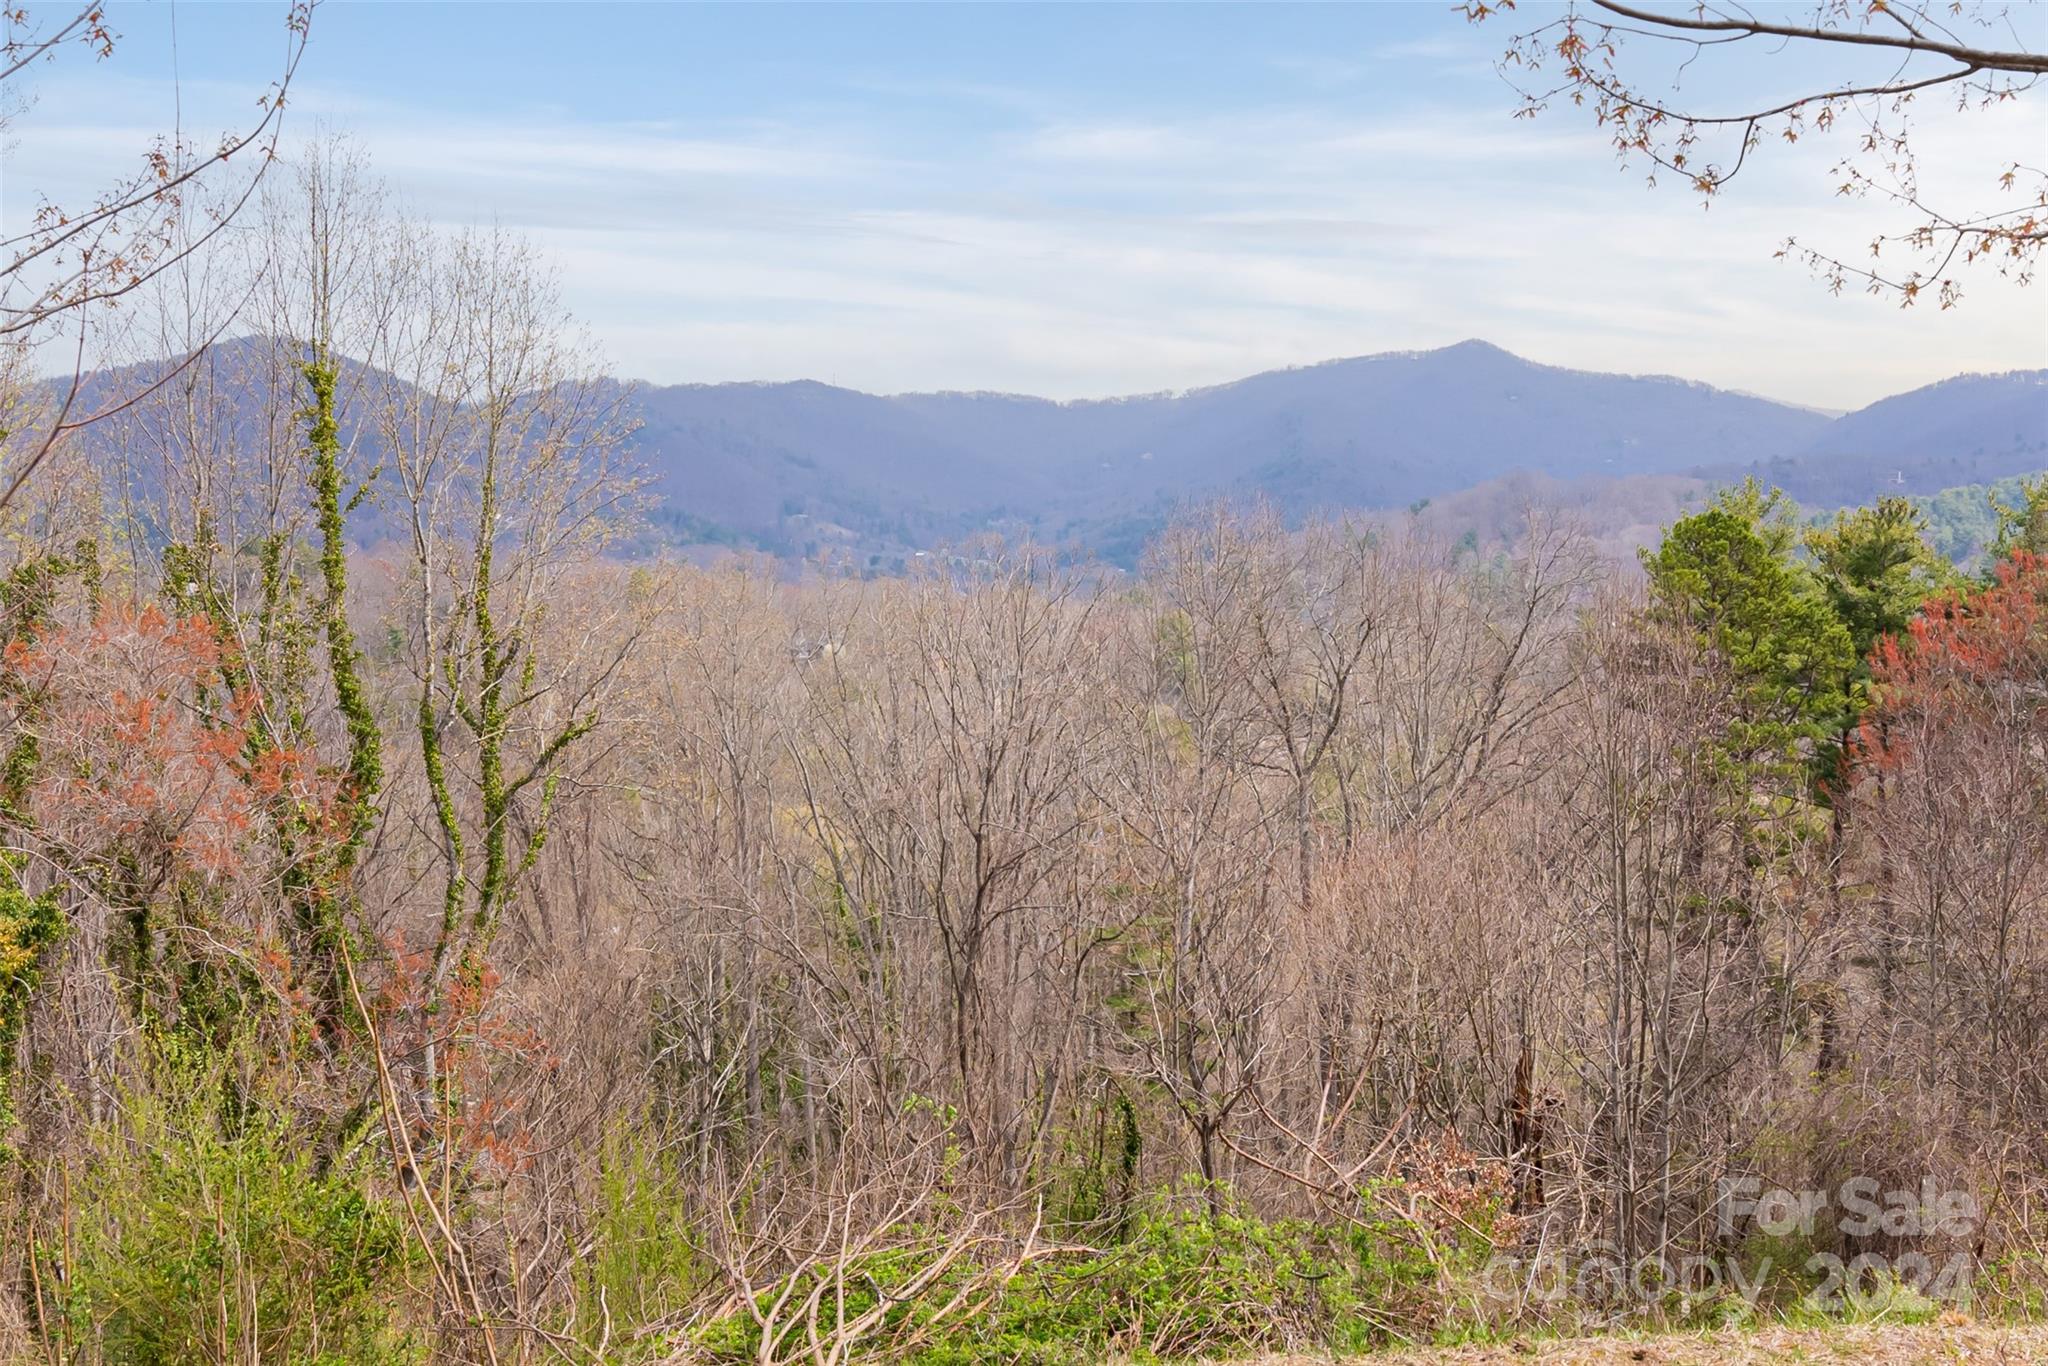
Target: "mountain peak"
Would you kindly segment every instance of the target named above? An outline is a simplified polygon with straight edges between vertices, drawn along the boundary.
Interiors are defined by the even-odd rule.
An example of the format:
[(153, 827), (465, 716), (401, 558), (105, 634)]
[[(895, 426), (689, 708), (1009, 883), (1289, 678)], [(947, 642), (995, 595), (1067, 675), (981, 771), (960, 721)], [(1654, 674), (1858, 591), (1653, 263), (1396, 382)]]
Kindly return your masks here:
[(1524, 359), (1501, 347), (1480, 338), (1469, 338), (1423, 354), (1438, 356), (1466, 358), (1499, 358), (1520, 361)]

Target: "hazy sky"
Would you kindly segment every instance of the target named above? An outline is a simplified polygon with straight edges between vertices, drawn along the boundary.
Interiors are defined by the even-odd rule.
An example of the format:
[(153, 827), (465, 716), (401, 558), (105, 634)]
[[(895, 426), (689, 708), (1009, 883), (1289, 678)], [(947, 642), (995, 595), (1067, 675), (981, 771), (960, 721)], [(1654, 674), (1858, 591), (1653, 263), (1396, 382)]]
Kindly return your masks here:
[[(1955, 312), (1830, 295), (1772, 252), (1788, 232), (1851, 253), (1897, 219), (1875, 205), (1834, 200), (1825, 170), (1847, 147), (1840, 139), (1774, 149), (1709, 211), (1679, 187), (1645, 189), (1641, 171), (1620, 171), (1590, 119), (1567, 110), (1524, 122), (1493, 61), (1513, 31), (1548, 17), (1540, 5), (1474, 29), (1445, 3), (1294, 6), (751, 6), (327, 3), (290, 105), (292, 131), (346, 130), (417, 209), (448, 223), (499, 222), (531, 232), (559, 262), (567, 295), (621, 373), (659, 382), (810, 377), (868, 390), (1003, 389), (1067, 397), (1184, 388), (1290, 364), (1481, 337), (1538, 360), (1587, 368), (1666, 372), (1819, 406), (1848, 407), (1956, 372), (2048, 366), (2048, 282), (2022, 291), (1982, 271)], [(76, 55), (37, 74), (34, 105), (12, 120), (0, 187), (0, 220), (15, 229), (43, 196), (81, 196), (122, 168), (172, 119), (209, 136), (243, 116), (274, 70), (282, 47), (281, 5), (157, 3), (111, 9), (123, 42), (105, 64)], [(2048, 161), (2048, 95), (1982, 115), (1922, 114), (1931, 190), (1988, 207), (2005, 163)], [(1798, 81), (1782, 60), (1740, 78), (1763, 90)], [(1696, 93), (1734, 77), (1689, 73)]]

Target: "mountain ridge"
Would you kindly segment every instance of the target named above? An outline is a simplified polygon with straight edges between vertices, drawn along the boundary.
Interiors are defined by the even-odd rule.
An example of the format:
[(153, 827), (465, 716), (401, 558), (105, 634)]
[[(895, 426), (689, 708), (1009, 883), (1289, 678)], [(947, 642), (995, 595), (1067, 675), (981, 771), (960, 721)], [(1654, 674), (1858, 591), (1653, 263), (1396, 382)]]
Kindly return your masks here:
[[(1264, 377), (1318, 371), (1365, 362), (1408, 360), (1458, 353), (1491, 353), (1531, 367), (1561, 374), (1671, 383), (1718, 392), (1832, 418), (1854, 410), (1831, 408), (1714, 384), (1663, 371), (1606, 371), (1534, 360), (1476, 336), (1435, 348), (1400, 348), (1272, 367), (1235, 378), (1187, 387), (1065, 398), (999, 388), (867, 390), (805, 376), (783, 379), (660, 382), (644, 378), (622, 381), (640, 389), (711, 390), (725, 388), (767, 389), (812, 386), (884, 400), (948, 399), (1013, 400), (1060, 408), (1188, 398), (1235, 387)], [(1970, 378), (1974, 372), (1962, 372), (1950, 379)], [(1994, 376), (2014, 372), (1984, 372)]]
[[(1623, 375), (1538, 363), (1476, 338), (1433, 350), (1388, 351), (1272, 370), (1189, 390), (1070, 400), (983, 391), (935, 391), (880, 395), (809, 380), (634, 385), (635, 454), (651, 476), (656, 536), (680, 545), (745, 545), (795, 557), (826, 552), (872, 567), (888, 567), (921, 549), (988, 530), (1076, 547), (1124, 564), (1183, 501), (1261, 495), (1287, 514), (1404, 507), (1481, 487), (1608, 487), (1636, 477), (1730, 482), (1753, 474), (1821, 506), (1859, 502), (1883, 492), (1929, 492), (2048, 467), (2048, 369), (1958, 375), (1836, 416), (1667, 374)], [(225, 342), (223, 357), (276, 347), (268, 338)]]
[[(1881, 490), (1880, 473), (1925, 492), (2048, 465), (2048, 371), (2017, 370), (1971, 382), (1967, 375), (1880, 401), (1889, 404), (1926, 391), (1923, 446), (1902, 463), (1893, 446), (1854, 439), (1860, 412), (1840, 415), (1668, 374), (1619, 375), (1533, 361), (1478, 338), (1431, 350), (1388, 351), (1272, 370), (1186, 390), (1066, 400), (991, 391), (935, 391), (877, 395), (831, 386), (651, 386), (641, 398), (655, 433), (645, 445), (660, 482), (700, 517), (783, 554), (829, 549), (834, 539), (882, 564), (929, 541), (995, 525), (1125, 559), (1186, 498), (1261, 494), (1296, 516), (1315, 509), (1399, 507), (1524, 472), (1562, 480), (1676, 475), (1717, 480), (1775, 474), (1799, 496), (1848, 499)], [(882, 447), (869, 446), (857, 430), (813, 427), (817, 413), (775, 412), (761, 426), (735, 425), (734, 407), (760, 407), (776, 394), (890, 429)], [(761, 442), (802, 457), (801, 477), (762, 454)], [(735, 478), (762, 489), (748, 501), (731, 496)], [(1865, 425), (1895, 426), (1883, 412)], [(935, 463), (949, 478), (921, 477)]]

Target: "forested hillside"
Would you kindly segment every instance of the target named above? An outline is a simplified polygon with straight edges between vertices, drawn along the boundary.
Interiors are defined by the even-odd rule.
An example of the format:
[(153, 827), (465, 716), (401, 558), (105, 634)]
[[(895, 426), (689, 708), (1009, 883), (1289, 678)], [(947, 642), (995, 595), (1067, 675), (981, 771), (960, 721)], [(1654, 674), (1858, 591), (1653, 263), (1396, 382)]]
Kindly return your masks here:
[(677, 539), (748, 545), (794, 556), (835, 555), (857, 566), (892, 567), (913, 550), (989, 529), (1083, 550), (1129, 568), (1182, 502), (1212, 497), (1264, 497), (1292, 517), (1344, 509), (1399, 508), (1511, 477), (1563, 484), (1574, 502), (1626, 479), (1692, 477), (1723, 485), (1757, 474), (1817, 506), (1855, 504), (1891, 492), (1921, 493), (2048, 468), (2048, 371), (1962, 377), (1832, 420), (1817, 412), (1670, 378), (1594, 374), (1533, 363), (1475, 340), (1435, 351), (1370, 356), (1262, 375), (1188, 393), (1062, 403), (1006, 394), (916, 394), (876, 397), (814, 383), (657, 387), (639, 393), (637, 453), (674, 510), (663, 519)]
[[(991, 532), (1135, 570), (1145, 545), (1186, 504), (1217, 497), (1266, 499), (1293, 522), (1312, 514), (1437, 509), (1428, 520), (1457, 538), (1470, 531), (1485, 545), (1515, 538), (1530, 507), (1571, 508), (1590, 535), (1622, 559), (1714, 489), (1761, 476), (1811, 508), (1835, 508), (1908, 492), (1940, 508), (1936, 536), (1955, 558), (1980, 554), (1995, 528), (1987, 493), (1963, 492), (1987, 476), (2010, 496), (2018, 478), (2048, 468), (2048, 376), (2032, 372), (1956, 379), (1837, 419), (1675, 380), (1587, 374), (1531, 364), (1478, 342), (1434, 352), (1375, 357), (1279, 373), (1192, 394), (1073, 404), (999, 395), (868, 396), (816, 384), (612, 388), (624, 445), (649, 494), (631, 549), (753, 550), (868, 573), (900, 573), (917, 553)], [(147, 387), (178, 365), (181, 387), (205, 397), (237, 444), (261, 446), (284, 438), (275, 421), (293, 378), (290, 339), (256, 335), (220, 342), (196, 360), (153, 358), (89, 377), (81, 400), (90, 406)], [(336, 357), (338, 436), (373, 467), (390, 451), (367, 395), (403, 393), (411, 382), (371, 361)], [(138, 452), (134, 431), (149, 415), (125, 411), (78, 436), (95, 465), (127, 493), (188, 476)], [(386, 499), (367, 499), (347, 529), (352, 545), (372, 547), (404, 534)]]
[[(627, 396), (588, 362), (540, 264), (515, 237), (386, 218), (349, 162), (326, 158), (272, 189), (264, 342), (161, 371), (92, 442), (66, 442), (7, 508), (0, 913), (0, 1354), (23, 1361), (1082, 1362), (1346, 1349), (1585, 1325), (2022, 1311), (2042, 1295), (2048, 1066), (2048, 481), (2003, 489), (1990, 531), (1942, 531), (1898, 497), (1807, 524), (1759, 483), (1701, 497), (1626, 574), (1563, 518), (1525, 515), (1482, 554), (1426, 517), (1293, 519), (1257, 500), (1189, 506), (1117, 577), (996, 540), (922, 558), (902, 577), (786, 573), (747, 556), (704, 570), (641, 553), (650, 493), (630, 458)], [(1952, 564), (1956, 536), (1987, 541), (1983, 570)]]

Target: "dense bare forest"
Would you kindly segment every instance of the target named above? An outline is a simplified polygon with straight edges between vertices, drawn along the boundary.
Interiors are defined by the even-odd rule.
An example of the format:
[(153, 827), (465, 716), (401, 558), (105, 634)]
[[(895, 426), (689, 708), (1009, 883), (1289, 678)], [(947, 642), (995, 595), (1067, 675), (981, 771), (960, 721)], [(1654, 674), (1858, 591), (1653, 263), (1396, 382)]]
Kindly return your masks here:
[[(962, 546), (904, 578), (793, 577), (765, 560), (700, 569), (626, 557), (643, 499), (621, 452), (631, 395), (600, 379), (533, 254), (506, 234), (432, 232), (391, 210), (344, 152), (272, 176), (243, 274), (159, 279), (131, 336), (137, 357), (187, 357), (230, 309), (263, 343), (180, 365), (49, 461), (7, 511), (0, 893), (0, 1354), (21, 1362), (1086, 1360), (1388, 1344), (1540, 1324), (1732, 1321), (1753, 1313), (2036, 1309), (2048, 1266), (2048, 483), (2005, 507), (1993, 561), (1959, 570), (1926, 547), (1914, 506), (1894, 499), (1811, 530), (1757, 485), (1726, 491), (1634, 566), (1616, 566), (1540, 510), (1509, 548), (1436, 540), (1421, 522), (1287, 525), (1260, 507), (1190, 507), (1127, 577), (1000, 544)], [(17, 385), (10, 431), (34, 442), (47, 392)]]

